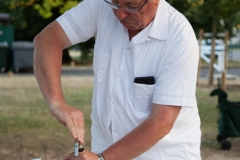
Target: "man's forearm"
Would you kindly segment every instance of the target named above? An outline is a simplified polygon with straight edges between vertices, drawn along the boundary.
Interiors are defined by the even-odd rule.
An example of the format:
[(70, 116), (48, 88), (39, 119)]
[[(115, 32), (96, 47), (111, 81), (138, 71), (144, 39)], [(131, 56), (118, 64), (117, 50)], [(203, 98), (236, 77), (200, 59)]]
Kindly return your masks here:
[(63, 96), (61, 86), (61, 82), (60, 77), (61, 73), (62, 57), (62, 51), (65, 46), (62, 42), (64, 38), (66, 39), (67, 38), (62, 36), (65, 36), (61, 34), (58, 32), (51, 31), (54, 30), (59, 29), (61, 32), (61, 29), (57, 22), (54, 22), (43, 30), (43, 31), (36, 36), (34, 40), (35, 47), (34, 56), (34, 72), (40, 88), (45, 99), (49, 105), (53, 102), (58, 101), (63, 101)]
[(140, 155), (149, 149), (167, 134), (169, 133), (180, 111), (181, 107), (173, 106), (168, 106), (173, 108), (167, 112), (163, 112), (156, 116), (151, 116), (148, 118), (140, 125), (132, 131), (117, 142), (104, 151), (103, 154), (105, 160), (131, 160), (136, 157)]
[(113, 160), (111, 159), (118, 160), (131, 160), (136, 157), (143, 153), (149, 149), (157, 142), (167, 134), (163, 132), (164, 128), (162, 126), (163, 130), (159, 132), (159, 127), (156, 121), (157, 120), (151, 119), (153, 118), (148, 118), (147, 120), (142, 123), (142, 124), (127, 135), (116, 143), (103, 152), (103, 154), (105, 158), (105, 160)]
[(39, 50), (37, 46), (34, 53), (34, 72), (40, 88), (45, 100), (46, 100), (48, 104), (56, 100), (60, 100), (63, 98), (61, 88), (60, 80), (61, 66), (59, 66), (59, 61), (62, 62), (59, 58), (60, 56), (53, 53), (54, 51), (42, 49), (41, 47)]

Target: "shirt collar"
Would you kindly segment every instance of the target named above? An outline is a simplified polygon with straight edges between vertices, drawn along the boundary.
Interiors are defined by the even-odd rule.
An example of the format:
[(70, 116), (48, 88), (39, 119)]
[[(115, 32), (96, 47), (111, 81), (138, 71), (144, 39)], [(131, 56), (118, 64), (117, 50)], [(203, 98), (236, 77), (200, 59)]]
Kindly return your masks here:
[[(152, 38), (160, 40), (167, 40), (168, 34), (168, 15), (167, 2), (164, 1), (166, 0), (160, 0), (160, 3), (158, 7), (157, 12), (154, 19), (149, 23), (147, 27), (142, 30), (142, 31), (132, 38), (132, 39), (128, 45), (127, 49), (128, 48), (130, 48), (134, 46), (149, 40)], [(127, 30), (126, 32), (128, 33)]]
[(138, 44), (140, 44), (146, 41), (150, 40), (148, 34), (149, 36), (149, 32), (152, 25), (152, 22), (150, 22), (146, 28), (145, 28), (139, 33), (133, 37), (128, 46), (128, 48), (132, 47)]
[(150, 37), (161, 40), (166, 40), (168, 36), (168, 30), (169, 26), (168, 17), (169, 15), (167, 7), (167, 2), (164, 0), (160, 0), (159, 6), (158, 7), (157, 12), (154, 19), (153, 18), (153, 23), (150, 29), (149, 33), (149, 37)]

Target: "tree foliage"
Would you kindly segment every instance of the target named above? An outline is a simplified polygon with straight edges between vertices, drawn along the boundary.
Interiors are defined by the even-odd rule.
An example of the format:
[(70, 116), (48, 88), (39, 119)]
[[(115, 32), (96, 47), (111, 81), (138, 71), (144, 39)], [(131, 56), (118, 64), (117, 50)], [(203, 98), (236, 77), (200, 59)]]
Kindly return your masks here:
[(35, 4), (34, 3), (34, 8), (39, 11), (39, 14), (43, 17), (47, 19), (51, 17), (54, 13), (53, 12), (54, 9), (58, 9), (59, 13), (59, 14), (63, 14), (66, 11), (77, 5), (81, 0), (42, 0), (42, 1)]
[(239, 23), (240, 25), (240, 0), (231, 0), (231, 2), (228, 1), (230, 0), (168, 0), (170, 4), (171, 4), (182, 13), (185, 15), (192, 25), (196, 33), (200, 30), (198, 29), (203, 29), (207, 32), (224, 32), (222, 31), (227, 30), (231, 31), (233, 27), (236, 27)]
[[(202, 5), (199, 9), (199, 13), (205, 14), (205, 15), (209, 18), (204, 21), (204, 24), (208, 24), (211, 26), (214, 26), (209, 24), (212, 23), (216, 23), (216, 28), (218, 28), (217, 32), (218, 31), (225, 30), (227, 29), (231, 31), (234, 26), (237, 26), (237, 23), (240, 23), (240, 15), (239, 17), (240, 11), (240, 1), (238, 0), (231, 0), (231, 2), (230, 2), (227, 0), (205, 0), (204, 5)], [(208, 30), (211, 30), (209, 27)]]
[(9, 13), (12, 18), (11, 25), (15, 26), (14, 27), (14, 39), (15, 41), (19, 40), (32, 41), (35, 35), (39, 32), (57, 16), (53, 16), (49, 19), (44, 19), (39, 15), (38, 11), (34, 8), (35, 3), (36, 5), (36, 0), (4, 0), (1, 2), (0, 9), (1, 13)]
[[(67, 10), (77, 5), (77, 4), (83, 0), (0, 0), (0, 11), (3, 13), (10, 13), (14, 19), (12, 22), (15, 28), (15, 39), (20, 40), (32, 40), (32, 38), (48, 24), (54, 20), (63, 13)], [(216, 29), (218, 33), (227, 29), (231, 31), (233, 27), (237, 26), (240, 22), (240, 0), (231, 0), (231, 2), (228, 0), (166, 0), (178, 10), (185, 15), (192, 25), (196, 33), (198, 33), (199, 29), (203, 29), (207, 32), (211, 32), (213, 29), (213, 22), (217, 23), (216, 24)]]

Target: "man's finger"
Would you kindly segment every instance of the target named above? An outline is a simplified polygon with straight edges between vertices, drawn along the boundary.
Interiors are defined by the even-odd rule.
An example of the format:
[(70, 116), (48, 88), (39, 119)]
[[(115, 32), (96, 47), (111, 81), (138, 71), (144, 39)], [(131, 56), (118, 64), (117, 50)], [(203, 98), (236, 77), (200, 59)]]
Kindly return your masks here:
[(68, 117), (67, 120), (67, 122), (66, 123), (69, 130), (73, 138), (76, 139), (77, 138), (76, 129), (75, 130), (76, 125), (75, 127), (72, 119), (73, 118)]
[(84, 123), (82, 123), (83, 121), (82, 122), (79, 118), (78, 121), (79, 128), (78, 132), (79, 130), (78, 136), (78, 140), (82, 143), (84, 143), (84, 134), (85, 132)]
[(78, 139), (78, 141), (82, 141), (81, 138), (81, 130), (80, 132), (81, 127), (79, 123), (79, 121), (78, 117), (74, 117), (73, 120), (74, 129), (76, 134), (76, 139)]

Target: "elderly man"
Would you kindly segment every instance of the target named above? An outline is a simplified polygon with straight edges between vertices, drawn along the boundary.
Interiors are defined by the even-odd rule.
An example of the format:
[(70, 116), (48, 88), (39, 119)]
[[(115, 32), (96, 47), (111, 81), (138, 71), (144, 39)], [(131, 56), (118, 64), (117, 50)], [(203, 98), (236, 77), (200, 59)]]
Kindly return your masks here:
[(48, 26), (34, 38), (35, 45), (34, 68), (37, 80), (43, 95), (49, 106), (51, 114), (57, 118), (61, 123), (67, 126), (73, 137), (84, 144), (84, 122), (83, 113), (68, 104), (64, 99), (60, 82), (62, 50), (75, 44), (86, 41), (92, 37), (95, 37), (93, 68), (94, 68), (94, 88), (92, 102), (92, 112), (91, 116), (92, 122), (91, 132), (92, 136), (92, 151), (85, 150), (76, 157), (71, 153), (66, 159), (71, 160), (188, 160), (200, 160), (200, 121), (195, 94), (198, 59), (198, 44), (193, 29), (184, 16), (172, 7), (164, 0), (84, 0), (77, 6), (68, 11)]

